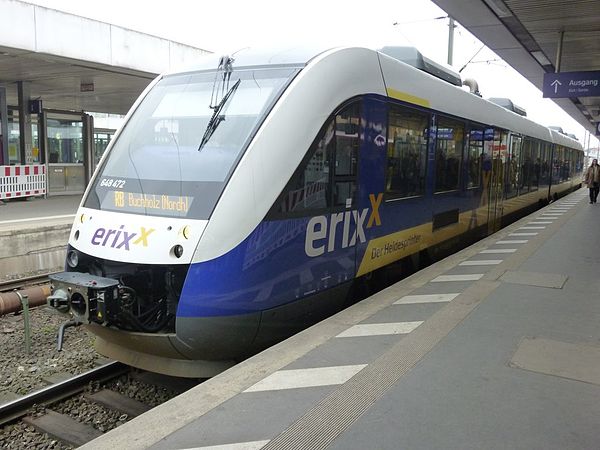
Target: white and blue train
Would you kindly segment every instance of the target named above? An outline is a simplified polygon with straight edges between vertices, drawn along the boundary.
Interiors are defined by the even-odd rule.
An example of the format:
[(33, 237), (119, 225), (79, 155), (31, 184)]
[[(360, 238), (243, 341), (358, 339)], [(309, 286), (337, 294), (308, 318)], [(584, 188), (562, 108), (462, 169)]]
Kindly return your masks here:
[(52, 276), (53, 293), (48, 302), (97, 335), (97, 348), (105, 355), (142, 368), (175, 375), (199, 377), (212, 376), (228, 366), (340, 308), (356, 282), (385, 267), (435, 250), (468, 236), (489, 234), (518, 215), (579, 186), (584, 152), (576, 140), (526, 119), (508, 102), (505, 108), (462, 89), (460, 78), (407, 48), (387, 48), (377, 51), (361, 48), (340, 48), (323, 51), (287, 51), (260, 54), (246, 49), (232, 58), (209, 57), (195, 70), (161, 75), (142, 93), (109, 147), (85, 193), (70, 235), (65, 272)]

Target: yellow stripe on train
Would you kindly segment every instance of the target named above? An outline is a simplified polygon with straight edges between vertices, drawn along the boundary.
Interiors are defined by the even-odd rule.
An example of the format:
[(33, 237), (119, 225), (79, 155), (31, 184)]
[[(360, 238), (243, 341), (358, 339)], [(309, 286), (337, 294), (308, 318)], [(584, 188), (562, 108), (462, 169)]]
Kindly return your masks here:
[(466, 232), (487, 222), (487, 207), (461, 213), (457, 223), (433, 231), (433, 224), (430, 222), (373, 239), (368, 242), (367, 248), (360, 265), (356, 276), (360, 276), (399, 260), (403, 258)]

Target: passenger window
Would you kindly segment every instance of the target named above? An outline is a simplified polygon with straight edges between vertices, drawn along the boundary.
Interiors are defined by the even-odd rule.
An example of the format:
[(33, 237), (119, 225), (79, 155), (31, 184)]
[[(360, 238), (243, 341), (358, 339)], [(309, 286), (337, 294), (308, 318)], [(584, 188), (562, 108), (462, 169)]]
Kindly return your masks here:
[(334, 149), (335, 124), (334, 120), (330, 120), (309, 150), (309, 160), (297, 170), (286, 188), (284, 197), (279, 204), (278, 212), (283, 213), (327, 208), (330, 204), (328, 192), (329, 182), (329, 162)]
[(484, 129), (474, 129), (469, 132), (468, 150), (467, 175), (467, 188), (477, 188), (480, 184), (480, 179), (482, 159), (484, 138)]
[(318, 212), (333, 207), (349, 208), (355, 206), (356, 196), (358, 157), (360, 142), (360, 102), (354, 102), (343, 109), (339, 114), (329, 119), (311, 146), (305, 158), (291, 178), (279, 200), (272, 208), (270, 215), (276, 215), (291, 213)]
[(336, 116), (336, 155), (335, 176), (352, 175), (356, 175), (357, 159), (359, 144), (359, 132), (360, 124), (359, 105), (356, 103), (347, 108), (340, 114)]
[(335, 118), (336, 139), (335, 152), (333, 205), (337, 207), (344, 207), (349, 208), (353, 206), (356, 200), (356, 186), (357, 164), (360, 142), (360, 103), (356, 102), (345, 107)]
[(459, 189), (460, 175), (460, 170), (462, 157), (464, 133), (464, 124), (460, 122), (442, 117), (438, 121), (436, 137), (436, 179), (435, 192), (439, 192), (455, 190)]
[(386, 198), (404, 198), (424, 194), (426, 173), (427, 155), (427, 135), (430, 124), (430, 116), (424, 113), (395, 105), (390, 105), (389, 114), (386, 183)]

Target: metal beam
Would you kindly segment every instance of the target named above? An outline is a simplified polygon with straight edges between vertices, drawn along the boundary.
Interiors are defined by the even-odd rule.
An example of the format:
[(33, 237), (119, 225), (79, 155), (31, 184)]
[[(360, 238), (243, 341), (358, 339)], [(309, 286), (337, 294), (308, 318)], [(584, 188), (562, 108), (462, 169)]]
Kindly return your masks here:
[(564, 35), (564, 31), (560, 31), (559, 34), (559, 39), (557, 47), (557, 51), (555, 68), (555, 72), (558, 73), (561, 71), (561, 64), (563, 47)]

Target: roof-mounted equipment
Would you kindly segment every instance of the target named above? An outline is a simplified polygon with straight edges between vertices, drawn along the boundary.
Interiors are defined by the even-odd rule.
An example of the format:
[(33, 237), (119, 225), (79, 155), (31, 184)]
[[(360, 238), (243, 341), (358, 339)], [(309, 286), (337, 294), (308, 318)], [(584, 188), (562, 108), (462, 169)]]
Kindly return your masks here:
[(461, 75), (449, 68), (437, 63), (430, 59), (424, 56), (414, 47), (392, 46), (387, 46), (378, 50), (379, 52), (405, 63), (436, 77), (456, 86), (462, 86)]
[(525, 117), (528, 115), (525, 109), (513, 103), (510, 99), (506, 98), (488, 98), (487, 100), (500, 106), (508, 110)]
[(477, 81), (471, 78), (468, 78), (462, 81), (462, 85), (465, 86), (469, 87), (469, 91), (473, 94), (478, 96), (481, 97), (481, 93), (480, 93)]

